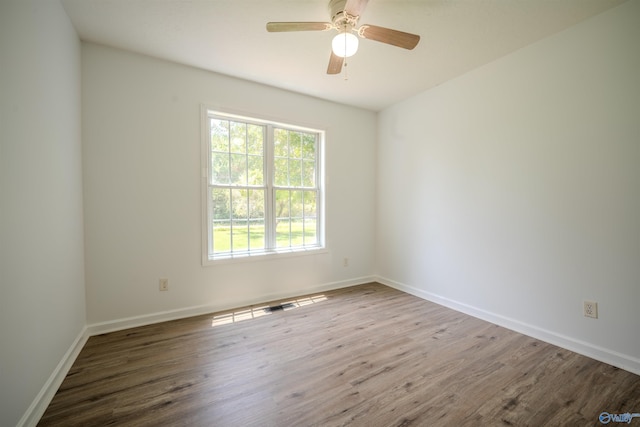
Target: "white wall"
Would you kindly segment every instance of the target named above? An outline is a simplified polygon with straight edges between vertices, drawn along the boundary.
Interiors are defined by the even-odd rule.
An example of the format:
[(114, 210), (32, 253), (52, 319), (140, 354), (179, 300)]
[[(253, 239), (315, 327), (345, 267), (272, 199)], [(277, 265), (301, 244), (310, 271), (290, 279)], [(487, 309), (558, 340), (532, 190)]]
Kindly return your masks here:
[[(86, 236), (86, 267), (88, 322), (95, 325), (128, 318), (175, 310), (184, 315), (189, 307), (229, 308), (282, 295), (296, 295), (318, 289), (357, 283), (371, 274), (373, 267), (376, 115), (372, 112), (344, 106), (188, 67), (93, 44), (82, 44), (83, 159)], [(326, 129), (326, 193), (327, 245), (330, 253), (265, 261), (237, 262), (201, 267), (200, 130), (200, 104)], [(169, 278), (170, 291), (158, 292), (158, 278)], [(343, 257), (350, 257), (350, 267), (342, 267)]]
[[(85, 311), (80, 122), (80, 43), (59, 1), (12, 0), (0, 2), (0, 194), (0, 426), (13, 426), (17, 424), (37, 397), (67, 352), (81, 335), (85, 325)], [(37, 422), (39, 408), (33, 408)]]
[[(640, 373), (640, 309), (640, 48), (640, 2), (634, 0), (381, 112), (379, 120), (377, 254), (377, 273), (389, 284), (615, 363)], [(599, 319), (593, 320), (582, 316), (582, 302), (586, 299), (598, 301)]]

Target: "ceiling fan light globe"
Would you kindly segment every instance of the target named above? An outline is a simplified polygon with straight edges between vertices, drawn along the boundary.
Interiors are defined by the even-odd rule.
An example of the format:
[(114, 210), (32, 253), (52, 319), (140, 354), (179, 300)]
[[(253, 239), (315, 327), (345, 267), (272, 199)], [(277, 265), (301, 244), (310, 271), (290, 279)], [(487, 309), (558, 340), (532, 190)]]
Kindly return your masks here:
[(332, 50), (334, 54), (340, 57), (350, 57), (354, 55), (357, 51), (359, 43), (358, 37), (351, 33), (347, 32), (343, 32), (335, 36), (332, 41)]

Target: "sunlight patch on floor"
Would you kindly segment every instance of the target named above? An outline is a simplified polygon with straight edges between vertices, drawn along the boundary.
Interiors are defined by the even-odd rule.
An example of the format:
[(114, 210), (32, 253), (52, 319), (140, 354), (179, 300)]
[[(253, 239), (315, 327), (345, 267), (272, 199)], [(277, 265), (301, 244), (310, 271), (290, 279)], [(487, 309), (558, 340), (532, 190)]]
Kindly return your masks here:
[[(218, 315), (214, 315), (212, 322), (212, 327), (224, 325), (261, 317), (273, 314), (273, 311), (269, 311), (269, 305), (259, 305), (241, 309), (231, 312), (223, 313)], [(319, 294), (315, 295), (293, 299), (285, 300), (275, 305), (279, 305), (284, 306), (283, 310), (286, 311), (327, 300), (327, 297), (323, 294)]]

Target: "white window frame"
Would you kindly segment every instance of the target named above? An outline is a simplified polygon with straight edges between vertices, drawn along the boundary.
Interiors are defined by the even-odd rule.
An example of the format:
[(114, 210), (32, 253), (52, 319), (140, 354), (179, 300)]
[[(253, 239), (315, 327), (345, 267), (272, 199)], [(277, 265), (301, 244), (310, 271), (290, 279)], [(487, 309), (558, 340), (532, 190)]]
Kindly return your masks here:
[[(275, 257), (303, 255), (326, 252), (325, 243), (324, 198), (324, 158), (325, 130), (257, 117), (253, 114), (248, 115), (229, 112), (202, 105), (201, 110), (201, 183), (202, 218), (202, 266), (212, 265), (222, 262), (264, 259)], [(265, 174), (265, 249), (235, 253), (215, 254), (212, 250), (212, 230), (211, 185), (211, 140), (209, 122), (210, 117), (220, 118), (255, 124), (264, 125), (267, 129), (264, 144)], [(275, 248), (275, 227), (266, 226), (268, 221), (275, 223), (275, 191), (280, 188), (274, 184), (274, 150), (273, 131), (276, 127), (281, 129), (313, 133), (317, 134), (316, 185), (317, 196), (316, 203), (316, 228), (317, 242), (312, 245), (279, 248)]]

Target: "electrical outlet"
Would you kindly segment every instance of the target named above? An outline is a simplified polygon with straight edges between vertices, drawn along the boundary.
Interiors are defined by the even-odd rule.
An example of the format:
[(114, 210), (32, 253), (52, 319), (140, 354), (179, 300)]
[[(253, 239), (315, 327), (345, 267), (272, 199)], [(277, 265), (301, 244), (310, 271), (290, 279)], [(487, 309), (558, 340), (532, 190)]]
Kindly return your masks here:
[(162, 291), (168, 291), (169, 288), (168, 279), (164, 278), (166, 279), (159, 279), (159, 290)]
[(597, 307), (597, 302), (591, 301), (584, 301), (583, 306), (583, 312), (585, 317), (598, 318)]
[(348, 267), (349, 265), (349, 258), (347, 257), (346, 256), (343, 260), (343, 267)]

